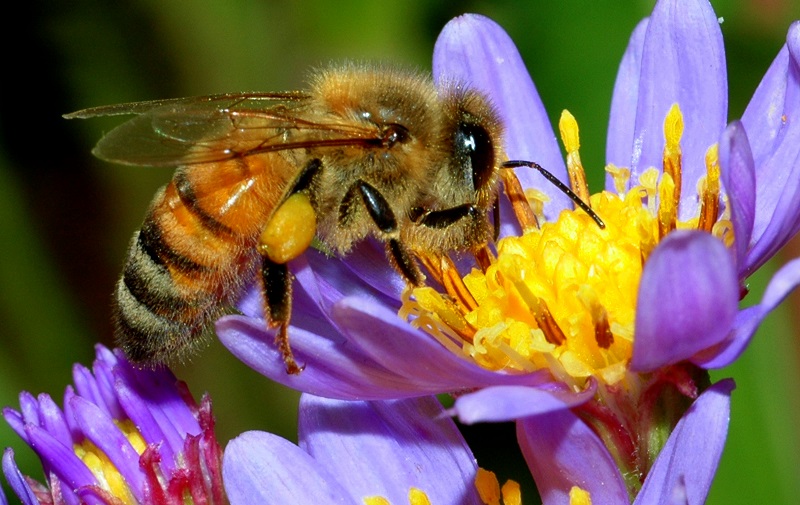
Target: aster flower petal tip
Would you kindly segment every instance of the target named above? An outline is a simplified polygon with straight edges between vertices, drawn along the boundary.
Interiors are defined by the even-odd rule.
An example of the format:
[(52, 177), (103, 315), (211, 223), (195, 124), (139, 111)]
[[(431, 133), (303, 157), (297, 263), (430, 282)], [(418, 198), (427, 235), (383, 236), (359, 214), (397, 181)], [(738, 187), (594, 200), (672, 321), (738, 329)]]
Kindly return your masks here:
[[(534, 160), (561, 179), (566, 179), (565, 163), (548, 115), (516, 46), (506, 32), (496, 23), (485, 16), (474, 14), (465, 14), (450, 21), (443, 29), (435, 44), (433, 58), (433, 78), (440, 86), (452, 82), (463, 83), (486, 93), (491, 99), (505, 125), (515, 125), (505, 131), (505, 150), (509, 159)], [(547, 218), (555, 218), (559, 210), (569, 205), (568, 197), (557, 191), (552, 191), (544, 184), (549, 199), (544, 211)], [(533, 170), (517, 170), (518, 176), (525, 187), (542, 186), (543, 181)], [(500, 236), (508, 235), (513, 229), (508, 218), (502, 224)]]
[(7, 450), (3, 458), (3, 470), (15, 493), (26, 503), (110, 504), (115, 503), (178, 503), (187, 494), (207, 504), (227, 504), (221, 482), (221, 452), (213, 433), (214, 423), (209, 399), (205, 397), (199, 405), (192, 400), (185, 388), (167, 369), (140, 370), (134, 367), (120, 354), (97, 345), (97, 357), (92, 372), (81, 366), (74, 366), (75, 389), (67, 387), (63, 411), (45, 394), (36, 399), (25, 393), (20, 394), (20, 411), (5, 409), (4, 416), (42, 460), (47, 479), (46, 484), (40, 484), (22, 475), (13, 460), (13, 452)]
[(378, 402), (348, 402), (303, 395), (300, 407), (299, 446), (268, 433), (248, 432), (231, 441), (225, 451), (223, 466), (225, 485), (233, 502), (260, 497), (278, 502), (311, 503), (407, 503), (415, 493), (428, 499), (418, 503), (481, 503), (474, 483), (477, 467), (473, 457), (453, 422), (442, 414), (442, 408), (434, 398)]
[[(650, 257), (643, 272), (638, 296), (638, 310), (635, 329), (636, 341), (630, 366), (633, 371), (647, 372), (688, 359), (705, 349), (716, 345), (727, 337), (736, 315), (739, 295), (739, 288), (731, 254), (719, 240), (703, 232), (676, 231), (668, 235)], [(669, 305), (669, 310), (664, 310), (665, 303)]]

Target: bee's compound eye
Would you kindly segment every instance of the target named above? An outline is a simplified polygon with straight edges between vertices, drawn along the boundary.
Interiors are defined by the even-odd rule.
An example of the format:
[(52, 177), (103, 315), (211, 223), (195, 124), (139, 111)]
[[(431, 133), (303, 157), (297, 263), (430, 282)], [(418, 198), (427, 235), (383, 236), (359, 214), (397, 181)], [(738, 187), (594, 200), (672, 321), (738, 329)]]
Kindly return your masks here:
[(461, 123), (456, 133), (456, 153), (462, 167), (470, 172), (473, 186), (476, 191), (484, 187), (490, 179), (495, 166), (495, 153), (492, 139), (486, 129), (479, 125), (467, 123)]

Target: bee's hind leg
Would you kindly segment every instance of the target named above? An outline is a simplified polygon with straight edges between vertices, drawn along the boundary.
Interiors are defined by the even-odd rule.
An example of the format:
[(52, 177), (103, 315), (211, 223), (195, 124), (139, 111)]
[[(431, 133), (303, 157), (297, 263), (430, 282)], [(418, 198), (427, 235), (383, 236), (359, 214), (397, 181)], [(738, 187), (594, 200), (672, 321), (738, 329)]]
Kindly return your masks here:
[(292, 308), (292, 283), (294, 278), (285, 263), (275, 263), (266, 256), (262, 256), (261, 278), (265, 300), (265, 308), (270, 327), (278, 327), (278, 332), (275, 337), (275, 342), (281, 354), (288, 373), (293, 375), (301, 372), (303, 367), (299, 366), (295, 359), (289, 342), (288, 331)]
[(273, 214), (259, 239), (258, 250), (261, 255), (261, 278), (265, 301), (265, 310), (270, 326), (279, 328), (275, 340), (285, 362), (287, 373), (297, 375), (302, 369), (295, 360), (289, 343), (288, 328), (291, 315), (293, 277), (288, 268), (288, 262), (300, 255), (310, 246), (316, 232), (316, 214), (306, 192), (299, 192), (291, 195), (283, 201)]

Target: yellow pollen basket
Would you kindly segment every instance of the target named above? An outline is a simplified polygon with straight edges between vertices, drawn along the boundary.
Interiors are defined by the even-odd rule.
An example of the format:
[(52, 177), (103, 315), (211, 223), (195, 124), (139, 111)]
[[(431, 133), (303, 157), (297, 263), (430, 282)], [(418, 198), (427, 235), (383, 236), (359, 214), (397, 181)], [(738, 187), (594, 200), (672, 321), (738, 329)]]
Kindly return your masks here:
[[(107, 491), (122, 503), (129, 504), (137, 503), (127, 483), (117, 468), (109, 459), (104, 452), (87, 439), (80, 443), (76, 444), (73, 449), (76, 455), (81, 459), (97, 480), (101, 488)], [(130, 420), (120, 421), (114, 421), (140, 456), (146, 448), (146, 444), (141, 435)]]
[[(601, 191), (588, 197), (589, 206), (606, 222), (604, 230), (583, 210), (563, 210), (557, 220), (500, 240), (490, 264), (465, 275), (462, 282), (476, 302), (476, 308), (453, 304), (451, 293), (443, 294), (431, 288), (417, 288), (406, 293), (400, 315), (411, 320), (411, 324), (423, 328), (448, 347), (485, 368), (510, 373), (525, 373), (547, 368), (559, 380), (580, 388), (590, 376), (613, 386), (625, 377), (632, 353), (638, 289), (645, 262), (660, 240), (674, 229), (702, 229), (718, 237), (729, 246), (733, 243), (732, 229), (727, 210), (719, 216), (720, 200), (719, 168), (714, 145), (705, 158), (707, 173), (698, 183), (701, 208), (699, 217), (679, 222), (676, 181), (680, 181), (682, 116), (676, 104), (668, 113), (665, 126), (664, 170), (648, 169), (639, 177), (638, 184), (625, 191), (630, 172), (624, 168), (608, 167), (618, 192)], [(571, 188), (578, 195), (589, 195), (578, 151), (577, 121), (566, 112), (559, 126), (568, 152), (567, 163), (571, 181), (584, 186)]]

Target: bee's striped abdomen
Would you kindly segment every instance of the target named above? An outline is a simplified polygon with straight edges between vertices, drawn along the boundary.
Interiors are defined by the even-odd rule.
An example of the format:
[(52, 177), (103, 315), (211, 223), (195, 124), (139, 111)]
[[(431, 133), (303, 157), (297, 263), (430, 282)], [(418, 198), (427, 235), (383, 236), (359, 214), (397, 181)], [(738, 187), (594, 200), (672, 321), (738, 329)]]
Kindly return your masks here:
[[(244, 285), (252, 277), (254, 250), (253, 233), (261, 227), (257, 216), (250, 215), (244, 228), (236, 222), (224, 222), (222, 218), (236, 218), (235, 211), (223, 216), (218, 206), (212, 206), (198, 197), (197, 174), (198, 167), (192, 167), (193, 172), (179, 167), (173, 180), (156, 194), (141, 229), (132, 238), (124, 270), (115, 292), (115, 323), (118, 342), (132, 360), (140, 362), (161, 362), (190, 348), (211, 322), (222, 314), (225, 306), (233, 303)], [(235, 206), (247, 209), (259, 206), (245, 190)], [(241, 185), (247, 170), (239, 165), (231, 166), (241, 176), (228, 178)], [(236, 190), (236, 185), (216, 189), (224, 195)], [(225, 171), (216, 165), (217, 175)]]

